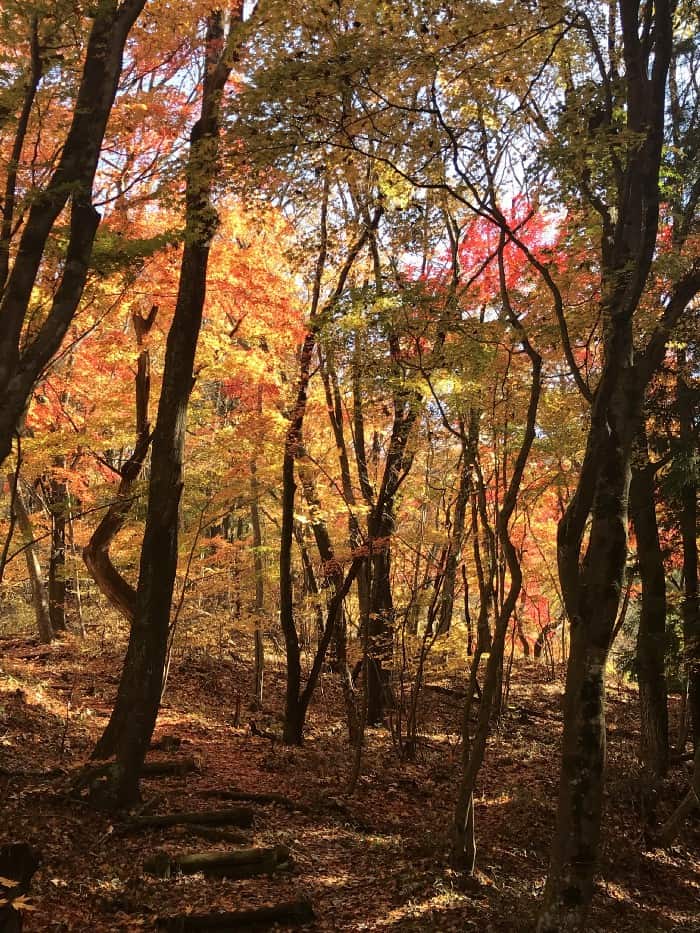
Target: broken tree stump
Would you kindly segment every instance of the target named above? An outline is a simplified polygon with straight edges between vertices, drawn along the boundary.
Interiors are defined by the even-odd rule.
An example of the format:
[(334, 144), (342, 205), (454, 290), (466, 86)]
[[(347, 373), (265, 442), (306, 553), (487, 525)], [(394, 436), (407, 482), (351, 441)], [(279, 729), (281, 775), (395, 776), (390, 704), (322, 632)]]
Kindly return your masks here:
[(198, 811), (183, 811), (166, 814), (157, 814), (133, 817), (130, 821), (130, 827), (148, 827), (171, 826), (185, 824), (193, 824), (201, 826), (235, 826), (245, 828), (252, 826), (253, 822), (253, 810), (249, 807), (240, 806), (225, 809)]
[(272, 926), (272, 924), (297, 926), (312, 922), (314, 918), (313, 906), (308, 899), (299, 900), (266, 907), (208, 914), (185, 914), (158, 918), (157, 927), (170, 933), (195, 933), (195, 931), (207, 931), (223, 933), (230, 930), (246, 930)]
[(241, 849), (222, 851), (218, 850), (196, 853), (186, 853), (172, 855), (160, 850), (144, 862), (144, 870), (160, 878), (168, 878), (174, 875), (203, 873), (212, 876), (239, 879), (261, 874), (270, 874), (290, 865), (290, 851), (284, 846), (252, 847)]

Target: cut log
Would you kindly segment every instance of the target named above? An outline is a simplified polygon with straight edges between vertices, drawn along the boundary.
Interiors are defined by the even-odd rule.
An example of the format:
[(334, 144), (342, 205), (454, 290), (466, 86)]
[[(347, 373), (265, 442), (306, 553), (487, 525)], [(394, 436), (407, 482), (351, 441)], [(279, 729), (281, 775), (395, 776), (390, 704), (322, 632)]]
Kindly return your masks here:
[(290, 852), (285, 846), (265, 847), (258, 847), (221, 851), (217, 850), (199, 853), (181, 854), (172, 855), (163, 851), (157, 852), (144, 862), (144, 870), (160, 878), (168, 878), (174, 875), (203, 873), (211, 876), (231, 878), (244, 878), (262, 874), (269, 874), (290, 865)]
[(273, 803), (278, 804), (292, 810), (300, 810), (304, 809), (302, 804), (282, 794), (274, 792), (251, 792), (235, 789), (221, 789), (211, 788), (200, 791), (202, 797), (215, 798), (232, 801), (250, 801), (258, 803)]
[(295, 927), (312, 922), (315, 918), (311, 901), (302, 899), (272, 906), (228, 912), (204, 914), (190, 914), (165, 917), (158, 917), (157, 927), (170, 933), (194, 933), (194, 931), (212, 931), (212, 933), (224, 933), (228, 931), (266, 928), (274, 924), (291, 926)]
[(130, 825), (136, 827), (147, 827), (170, 826), (185, 824), (206, 825), (216, 825), (220, 826), (229, 825), (245, 828), (252, 826), (253, 822), (253, 810), (248, 807), (233, 807), (228, 809), (197, 811), (183, 811), (166, 814), (159, 814), (134, 817), (130, 820)]

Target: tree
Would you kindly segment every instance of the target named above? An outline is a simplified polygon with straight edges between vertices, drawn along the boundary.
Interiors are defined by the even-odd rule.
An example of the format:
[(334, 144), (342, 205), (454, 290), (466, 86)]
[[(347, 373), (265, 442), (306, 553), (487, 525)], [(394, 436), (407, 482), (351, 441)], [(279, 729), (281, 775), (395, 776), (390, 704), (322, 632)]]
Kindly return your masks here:
[(117, 698), (110, 721), (96, 749), (96, 757), (117, 756), (109, 772), (108, 794), (118, 806), (131, 804), (138, 798), (140, 773), (155, 724), (162, 691), (170, 621), (172, 596), (178, 556), (178, 513), (183, 484), (182, 464), (188, 401), (192, 387), (194, 360), (205, 300), (207, 268), (211, 241), (217, 229), (217, 216), (210, 197), (217, 164), (217, 145), (223, 92), (232, 67), (241, 20), (233, 15), (227, 27), (222, 13), (216, 11), (207, 20), (205, 63), (200, 117), (191, 130), (186, 185), (186, 232), (175, 313), (168, 336), (162, 387), (154, 431), (147, 514), (136, 597), (136, 608)]
[[(62, 147), (60, 159), (46, 186), (34, 196), (23, 226), (17, 250), (0, 301), (1, 336), (0, 343), (0, 463), (10, 454), (13, 435), (38, 377), (59, 348), (77, 308), (86, 282), (93, 245), (100, 217), (92, 202), (92, 190), (106, 128), (117, 90), (125, 44), (131, 28), (144, 7), (146, 0), (108, 0), (97, 7), (88, 39), (80, 84), (76, 97), (71, 124)], [(70, 201), (70, 227), (59, 283), (50, 301), (49, 311), (38, 326), (34, 322), (29, 335), (24, 332), (28, 314), (32, 309), (32, 293), (52, 231)], [(23, 143), (23, 128), (33, 101), (32, 89), (37, 85), (40, 66), (35, 63), (20, 119), (10, 174), (16, 171)], [(12, 222), (14, 192), (8, 199), (7, 192), (15, 184), (8, 177), (4, 210), (5, 221)], [(36, 26), (33, 37), (33, 55), (41, 59)]]

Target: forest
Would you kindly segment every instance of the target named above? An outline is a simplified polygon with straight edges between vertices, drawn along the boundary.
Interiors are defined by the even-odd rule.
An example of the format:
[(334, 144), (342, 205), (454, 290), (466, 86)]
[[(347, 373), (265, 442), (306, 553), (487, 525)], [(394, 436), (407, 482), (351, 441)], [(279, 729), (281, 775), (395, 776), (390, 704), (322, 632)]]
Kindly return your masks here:
[(483, 933), (677, 933), (700, 930), (700, 611), (698, 543), (700, 404), (700, 8), (691, 0), (232, 0), (1, 0), (0, 51), (0, 933), (163, 930), (476, 931)]

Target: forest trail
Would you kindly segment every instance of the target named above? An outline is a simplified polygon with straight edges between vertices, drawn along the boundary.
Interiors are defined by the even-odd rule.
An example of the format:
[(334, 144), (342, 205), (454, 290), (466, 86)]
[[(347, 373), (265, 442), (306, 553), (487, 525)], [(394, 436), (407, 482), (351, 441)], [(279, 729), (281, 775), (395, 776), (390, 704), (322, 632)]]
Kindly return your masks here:
[[(243, 659), (213, 659), (187, 651), (175, 658), (149, 761), (194, 759), (195, 770), (144, 778), (142, 815), (253, 806), (254, 826), (249, 830), (221, 827), (248, 836), (247, 845), (288, 850), (292, 861), (282, 870), (236, 881), (199, 874), (160, 878), (146, 872), (143, 864), (156, 852), (175, 853), (235, 849), (231, 841), (207, 839), (196, 825), (134, 827), (66, 794), (108, 716), (120, 661), (120, 649), (90, 636), (84, 643), (70, 638), (48, 647), (17, 639), (3, 641), (0, 669), (0, 779), (6, 820), (15, 840), (29, 842), (42, 854), (42, 864), (33, 881), (24, 926), (26, 932), (152, 930), (160, 918), (181, 914), (241, 910), (309, 899), (316, 919), (303, 929), (323, 931), (386, 930), (525, 931), (532, 928), (536, 897), (544, 880), (556, 798), (557, 743), (561, 728), (561, 681), (549, 682), (544, 666), (516, 661), (508, 710), (501, 731), (493, 738), (477, 800), (481, 871), (465, 887), (445, 866), (445, 841), (459, 761), (456, 739), (461, 700), (448, 689), (424, 692), (420, 751), (416, 762), (399, 762), (387, 730), (368, 730), (361, 780), (353, 798), (343, 796), (350, 765), (344, 730), (340, 689), (333, 675), (324, 675), (305, 746), (295, 750), (251, 733), (247, 720), (256, 716), (259, 731), (278, 732), (283, 683), (281, 671), (269, 671), (265, 715), (246, 713), (251, 672)], [(591, 931), (696, 931), (700, 890), (700, 830), (696, 819), (673, 850), (644, 852), (628, 828), (638, 825), (628, 787), (636, 765), (635, 692), (622, 685), (610, 688), (610, 770), (603, 872), (609, 880), (596, 895)], [(683, 789), (678, 772), (668, 799), (680, 798)], [(237, 695), (243, 696), (240, 725), (234, 726)]]

